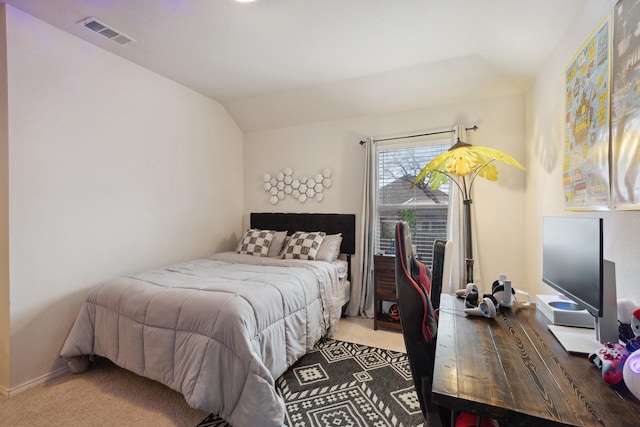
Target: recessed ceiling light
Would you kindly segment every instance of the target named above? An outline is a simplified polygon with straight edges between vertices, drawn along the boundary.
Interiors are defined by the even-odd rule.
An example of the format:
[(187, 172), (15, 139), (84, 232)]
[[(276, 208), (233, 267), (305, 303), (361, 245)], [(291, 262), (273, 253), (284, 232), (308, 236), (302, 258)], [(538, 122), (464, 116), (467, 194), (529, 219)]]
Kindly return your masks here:
[(253, 2), (256, 0), (235, 0), (236, 2), (247, 3)]

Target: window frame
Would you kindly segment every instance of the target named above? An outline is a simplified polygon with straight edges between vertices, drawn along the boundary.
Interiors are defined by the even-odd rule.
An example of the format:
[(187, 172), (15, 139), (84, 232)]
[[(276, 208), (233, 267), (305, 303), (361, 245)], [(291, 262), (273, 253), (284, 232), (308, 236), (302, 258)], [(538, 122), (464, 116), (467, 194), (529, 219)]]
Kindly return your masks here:
[[(414, 188), (413, 204), (409, 201), (402, 203), (383, 203), (382, 188), (393, 181), (387, 182), (381, 175), (381, 159), (385, 152), (422, 147), (438, 147), (437, 152), (427, 159), (427, 161), (450, 148), (453, 143), (453, 132), (449, 135), (436, 134), (432, 135), (423, 135), (409, 140), (405, 138), (377, 142), (375, 161), (377, 175), (375, 213), (376, 228), (375, 247), (376, 253), (394, 254), (395, 246), (392, 238), (386, 238), (382, 236), (382, 221), (388, 221), (395, 222), (399, 219), (396, 213), (403, 209), (414, 210), (419, 222), (433, 229), (434, 224), (439, 222), (444, 229), (424, 235), (424, 226), (416, 231), (417, 236), (412, 236), (412, 242), (418, 246), (418, 257), (428, 265), (432, 265), (432, 249), (434, 240), (446, 240), (449, 226), (448, 222), (450, 205), (452, 201), (449, 184), (443, 185), (439, 191), (447, 194), (445, 204), (435, 204), (415, 203), (419, 197), (416, 192), (421, 192), (422, 190)], [(436, 221), (423, 220), (429, 216), (436, 216)], [(416, 175), (426, 163), (426, 162), (420, 164), (416, 171)], [(395, 181), (402, 179), (398, 177)]]

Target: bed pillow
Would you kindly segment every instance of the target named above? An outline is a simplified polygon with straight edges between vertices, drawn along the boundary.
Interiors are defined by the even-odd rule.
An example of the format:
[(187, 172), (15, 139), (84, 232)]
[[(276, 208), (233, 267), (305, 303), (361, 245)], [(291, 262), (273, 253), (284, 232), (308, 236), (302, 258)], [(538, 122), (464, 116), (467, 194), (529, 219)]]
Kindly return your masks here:
[(348, 262), (344, 260), (340, 259), (335, 259), (337, 260), (332, 261), (332, 263), (336, 269), (337, 270), (338, 278), (342, 279), (343, 278), (347, 276), (348, 268)]
[(274, 238), (275, 232), (270, 230), (248, 229), (245, 233), (238, 246), (237, 253), (266, 257), (268, 254), (270, 245)]
[(284, 240), (283, 245), (280, 252), (279, 256), (280, 258), (284, 258), (284, 255), (286, 251), (291, 238), (292, 237), (287, 235)]
[(285, 259), (315, 260), (319, 248), (326, 234), (325, 232), (302, 232), (298, 231), (293, 234), (290, 239), (285, 251), (284, 256)]
[(342, 240), (341, 232), (340, 234), (326, 235), (322, 241), (320, 247), (316, 256), (316, 260), (331, 262), (337, 259), (340, 253), (340, 248)]
[(287, 231), (275, 231), (274, 238), (269, 246), (268, 257), (281, 257), (281, 253), (284, 247), (285, 240), (287, 236)]

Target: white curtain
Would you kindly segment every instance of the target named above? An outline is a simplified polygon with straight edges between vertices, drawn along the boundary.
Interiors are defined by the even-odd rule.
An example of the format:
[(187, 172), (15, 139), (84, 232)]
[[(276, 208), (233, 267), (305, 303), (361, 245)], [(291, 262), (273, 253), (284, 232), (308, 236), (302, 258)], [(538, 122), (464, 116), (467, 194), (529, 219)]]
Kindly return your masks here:
[[(450, 183), (450, 195), (448, 217), (448, 238), (451, 242), (451, 266), (449, 286), (449, 292), (453, 292), (466, 286), (466, 260), (464, 246), (465, 233), (464, 232), (463, 198), (461, 193), (455, 185), (456, 184)], [(475, 206), (472, 202), (471, 207), (472, 242), (474, 265), (474, 282), (481, 288), (480, 280), (479, 257), (478, 257), (475, 215)], [(454, 143), (459, 140), (466, 143), (470, 143), (467, 139), (467, 132), (464, 126), (457, 124), (454, 128)], [(472, 194), (470, 194), (471, 199), (473, 200)]]
[(345, 313), (350, 316), (359, 316), (373, 318), (374, 312), (373, 259), (375, 248), (376, 210), (377, 186), (377, 151), (376, 142), (370, 137), (366, 142), (363, 202), (362, 207), (362, 220), (360, 224), (360, 241), (356, 250), (361, 255), (357, 264), (361, 280), (352, 284), (351, 300)]

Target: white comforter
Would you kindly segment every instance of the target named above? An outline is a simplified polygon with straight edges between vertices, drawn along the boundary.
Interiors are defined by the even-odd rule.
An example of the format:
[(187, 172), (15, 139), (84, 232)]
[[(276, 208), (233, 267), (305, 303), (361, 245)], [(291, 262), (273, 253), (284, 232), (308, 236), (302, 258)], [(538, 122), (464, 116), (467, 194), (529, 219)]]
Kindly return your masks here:
[(312, 347), (322, 336), (329, 335), (336, 329), (340, 314), (337, 272), (330, 262), (287, 260), (240, 255), (229, 252), (156, 270), (121, 278), (95, 288), (86, 299), (61, 352), (74, 372), (86, 369), (88, 355), (104, 356), (123, 368), (162, 383), (182, 393), (191, 407), (219, 414), (235, 426), (279, 426), (284, 424), (284, 404), (275, 389), (275, 380)]

